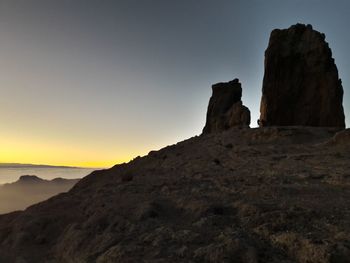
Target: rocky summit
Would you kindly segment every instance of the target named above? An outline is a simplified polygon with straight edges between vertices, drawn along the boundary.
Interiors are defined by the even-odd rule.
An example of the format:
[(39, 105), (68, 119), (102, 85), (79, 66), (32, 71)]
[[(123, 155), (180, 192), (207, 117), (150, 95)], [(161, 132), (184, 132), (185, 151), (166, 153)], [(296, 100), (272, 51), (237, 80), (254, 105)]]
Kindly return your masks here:
[(350, 130), (344, 130), (334, 136), (336, 129), (309, 127), (266, 127), (253, 129), (232, 129), (219, 133), (205, 134), (150, 153), (146, 156), (107, 170), (96, 171), (83, 179), (70, 191), (33, 206), (24, 211), (0, 216), (0, 263), (74, 262), (227, 262), (258, 263), (349, 263), (350, 253), (350, 149)]
[(265, 53), (265, 72), (263, 81), (262, 96), (260, 110), (261, 114), (260, 119), (260, 125), (265, 126), (281, 126), (296, 125), (328, 127), (345, 127), (343, 107), (342, 108), (343, 90), (341, 80), (339, 79), (338, 71), (333, 58), (331, 50), (325, 40), (325, 35), (314, 30), (311, 25), (296, 24), (287, 29), (281, 30), (277, 29), (272, 31), (267, 49)]
[(238, 79), (213, 85), (213, 94), (209, 102), (206, 125), (201, 135), (134, 159), (128, 163), (118, 165), (106, 170), (95, 171), (77, 183), (69, 192), (61, 194), (21, 211), (0, 216), (0, 263), (7, 263), (66, 263), (157, 262), (222, 263), (348, 263), (350, 255), (350, 129), (344, 130), (344, 118), (342, 106), (342, 88), (331, 54), (322, 34), (312, 30), (311, 26), (297, 25), (287, 30), (273, 30), (267, 52), (260, 125), (269, 127), (238, 129), (233, 127), (248, 127), (250, 122), (249, 110), (241, 104), (242, 89)]
[(237, 78), (229, 82), (213, 84), (212, 89), (212, 95), (209, 102), (207, 113), (206, 124), (203, 130), (203, 133), (208, 133), (224, 131), (233, 127), (249, 127), (250, 123), (250, 112), (248, 108), (243, 105), (241, 100), (242, 94), (242, 89), (241, 84)]

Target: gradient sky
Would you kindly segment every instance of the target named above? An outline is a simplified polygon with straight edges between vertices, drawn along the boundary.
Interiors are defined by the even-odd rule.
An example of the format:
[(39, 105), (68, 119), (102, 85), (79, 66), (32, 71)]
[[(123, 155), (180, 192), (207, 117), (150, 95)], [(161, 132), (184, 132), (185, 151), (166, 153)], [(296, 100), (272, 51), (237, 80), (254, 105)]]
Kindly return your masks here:
[(206, 109), (211, 92), (211, 84), (239, 77), (243, 86), (243, 103), (250, 108), (252, 116), (252, 126), (256, 126), (259, 110), (263, 72), (264, 51), (267, 47), (270, 31), (275, 28), (285, 28), (298, 22), (312, 24), (315, 29), (324, 33), (333, 53), (344, 88), (344, 104), (347, 126), (350, 122), (350, 42), (349, 25), (350, 1), (322, 0), (149, 0), (81, 0), (0, 0), (0, 162), (40, 163), (100, 167), (109, 166), (201, 133), (205, 120)]

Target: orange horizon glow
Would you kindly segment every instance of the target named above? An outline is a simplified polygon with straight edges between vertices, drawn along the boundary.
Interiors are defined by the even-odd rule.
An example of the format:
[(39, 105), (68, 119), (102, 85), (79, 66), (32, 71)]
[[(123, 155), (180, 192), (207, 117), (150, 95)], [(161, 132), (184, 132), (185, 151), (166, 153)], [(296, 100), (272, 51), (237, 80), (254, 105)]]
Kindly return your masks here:
[(100, 160), (102, 161), (78, 161), (74, 162), (70, 161), (55, 161), (47, 160), (46, 162), (45, 158), (39, 158), (39, 161), (29, 158), (23, 158), (22, 159), (23, 155), (19, 154), (20, 158), (10, 159), (12, 158), (7, 158), (1, 150), (0, 155), (0, 163), (19, 164), (43, 165), (56, 166), (64, 166), (71, 167), (84, 168), (103, 169), (110, 168), (118, 164), (128, 162), (133, 159), (133, 157), (115, 160), (106, 161)]
[[(83, 145), (69, 145), (69, 143), (62, 143), (44, 140), (40, 142), (31, 138), (4, 136), (4, 134), (0, 134), (0, 163), (15, 163), (41, 165), (68, 166), (86, 168), (109, 168), (115, 165), (129, 161), (141, 153), (135, 149), (127, 151), (122, 146), (119, 151), (124, 153), (122, 154), (119, 153), (111, 146), (109, 150), (102, 150), (96, 146), (94, 150), (93, 145), (81, 146)], [(142, 151), (143, 153), (147, 151)]]
[(110, 168), (118, 164), (124, 163), (128, 162), (134, 158), (127, 158), (118, 160), (108, 161), (99, 161), (83, 162), (85, 161), (71, 162), (67, 161), (67, 162), (44, 161), (38, 161), (31, 159), (12, 159), (4, 158), (2, 154), (0, 152), (0, 163), (13, 164), (21, 164), (40, 165), (59, 166), (74, 167), (79, 168), (100, 169), (105, 169)]
[(122, 163), (128, 162), (138, 156), (145, 156), (149, 151), (159, 149), (165, 146), (167, 143), (157, 143), (133, 139), (113, 142), (109, 141), (107, 137), (98, 141), (84, 135), (80, 136), (78, 141), (66, 134), (61, 134), (61, 137), (51, 135), (49, 133), (36, 136), (19, 132), (7, 132), (6, 129), (0, 131), (0, 163), (14, 163), (40, 165), (65, 166), (99, 169), (109, 168)]

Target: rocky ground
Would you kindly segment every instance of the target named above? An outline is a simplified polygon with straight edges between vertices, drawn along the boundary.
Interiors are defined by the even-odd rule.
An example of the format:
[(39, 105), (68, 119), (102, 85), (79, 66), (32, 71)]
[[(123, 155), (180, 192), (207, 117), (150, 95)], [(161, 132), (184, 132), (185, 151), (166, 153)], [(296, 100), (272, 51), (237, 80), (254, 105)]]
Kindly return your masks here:
[(135, 159), (127, 164), (118, 165), (108, 170), (96, 171), (82, 180), (70, 191), (33, 206), (25, 211), (0, 216), (0, 262), (52, 262), (231, 262), (254, 263), (259, 262), (341, 263), (350, 262), (350, 130), (345, 130), (333, 137), (335, 130), (320, 128), (270, 127), (255, 129), (234, 129), (220, 133), (195, 137), (158, 151), (150, 152), (148, 156)]

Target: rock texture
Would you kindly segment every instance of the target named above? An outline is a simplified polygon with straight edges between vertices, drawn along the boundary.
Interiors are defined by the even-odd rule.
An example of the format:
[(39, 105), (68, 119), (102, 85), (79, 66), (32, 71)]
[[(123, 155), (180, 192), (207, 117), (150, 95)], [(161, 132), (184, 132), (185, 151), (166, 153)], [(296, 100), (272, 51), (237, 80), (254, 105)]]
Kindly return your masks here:
[(212, 86), (212, 96), (210, 99), (208, 107), (207, 114), (206, 124), (203, 130), (203, 133), (207, 133), (218, 132), (226, 130), (236, 126), (245, 127), (249, 127), (250, 123), (250, 112), (248, 108), (243, 105), (241, 99), (242, 95), (242, 91), (241, 84), (237, 78), (231, 81), (226, 83), (217, 83)]
[(277, 29), (272, 31), (268, 47), (265, 53), (265, 71), (262, 90), (260, 126), (288, 126), (301, 125), (306, 126), (345, 127), (344, 114), (342, 105), (343, 91), (341, 81), (338, 76), (338, 72), (332, 54), (327, 42), (325, 42), (325, 35), (313, 30), (311, 25), (296, 24), (288, 29), (282, 30)]
[(151, 153), (146, 156), (107, 170), (97, 171), (84, 178), (70, 191), (33, 206), (24, 211), (0, 216), (0, 263), (34, 263), (43, 262), (54, 263), (95, 262), (99, 263), (116, 262), (190, 262), (291, 263), (338, 263), (349, 262), (350, 254), (350, 161), (350, 148), (333, 143), (324, 143), (332, 140), (335, 129), (315, 128), (266, 127), (257, 129), (233, 129), (219, 133), (208, 134), (193, 138)]
[(339, 132), (335, 134), (335, 136), (328, 142), (331, 144), (337, 144), (338, 146), (349, 147), (350, 145), (350, 129), (346, 129), (344, 130)]

